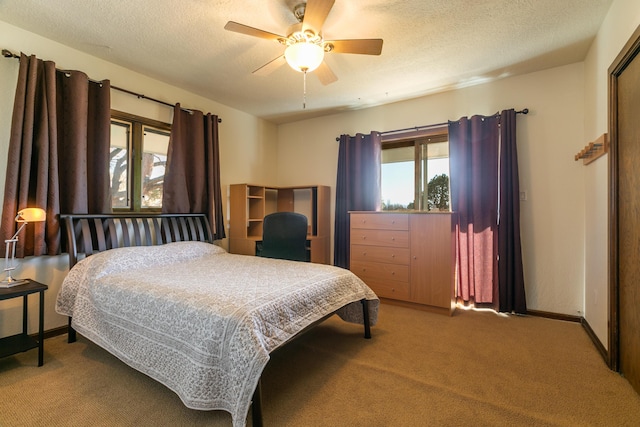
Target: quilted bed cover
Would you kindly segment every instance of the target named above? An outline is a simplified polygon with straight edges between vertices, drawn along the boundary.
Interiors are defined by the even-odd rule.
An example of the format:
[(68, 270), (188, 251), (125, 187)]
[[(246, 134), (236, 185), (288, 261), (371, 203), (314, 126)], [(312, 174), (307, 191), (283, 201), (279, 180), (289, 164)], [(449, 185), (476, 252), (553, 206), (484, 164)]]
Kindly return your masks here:
[(132, 367), (155, 379), (175, 392), (187, 407), (200, 410), (224, 410), (231, 413), (234, 426), (244, 426), (253, 393), (271, 352), (310, 324), (335, 311), (345, 321), (363, 323), (361, 299), (368, 299), (371, 325), (376, 324), (379, 302), (375, 293), (350, 271), (332, 266), (230, 254), (215, 245), (198, 242), (182, 242), (159, 246), (112, 249), (83, 259), (68, 274), (57, 297), (56, 312), (72, 317), (72, 326), (84, 336), (107, 350)]

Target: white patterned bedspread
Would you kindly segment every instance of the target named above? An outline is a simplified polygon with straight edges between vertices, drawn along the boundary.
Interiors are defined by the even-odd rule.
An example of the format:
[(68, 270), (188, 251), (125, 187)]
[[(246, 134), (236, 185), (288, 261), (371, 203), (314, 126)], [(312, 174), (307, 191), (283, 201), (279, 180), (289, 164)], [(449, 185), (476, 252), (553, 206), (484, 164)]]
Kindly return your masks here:
[(106, 251), (83, 259), (68, 274), (57, 297), (56, 312), (72, 317), (72, 326), (81, 334), (104, 348), (134, 368), (157, 380), (177, 393), (187, 407), (202, 410), (224, 410), (231, 413), (234, 426), (244, 425), (254, 390), (272, 351), (310, 324), (335, 311), (346, 321), (363, 323), (361, 299), (368, 299), (371, 325), (376, 324), (379, 301), (375, 293), (350, 271), (332, 266), (229, 254), (215, 245), (197, 242), (182, 242), (159, 246), (123, 248)]

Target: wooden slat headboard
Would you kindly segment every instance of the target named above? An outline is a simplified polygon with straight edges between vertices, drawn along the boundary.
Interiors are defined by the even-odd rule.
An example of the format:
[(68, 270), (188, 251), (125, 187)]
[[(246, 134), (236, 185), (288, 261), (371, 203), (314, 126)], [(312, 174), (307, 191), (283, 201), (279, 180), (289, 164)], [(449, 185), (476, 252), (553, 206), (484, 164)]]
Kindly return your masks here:
[(125, 214), (64, 214), (59, 217), (64, 221), (67, 237), (67, 250), (69, 254), (69, 269), (77, 263), (79, 254), (89, 255), (110, 249), (122, 247), (160, 245), (180, 241), (199, 241), (213, 243), (213, 236), (206, 215), (202, 214), (140, 214), (129, 213)]

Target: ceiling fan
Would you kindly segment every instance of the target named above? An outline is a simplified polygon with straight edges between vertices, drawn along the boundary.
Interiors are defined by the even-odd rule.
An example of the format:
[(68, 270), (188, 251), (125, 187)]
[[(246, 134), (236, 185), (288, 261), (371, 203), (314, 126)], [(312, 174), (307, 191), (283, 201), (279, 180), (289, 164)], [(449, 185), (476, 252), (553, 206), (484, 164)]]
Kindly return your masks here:
[(258, 75), (267, 75), (286, 62), (295, 70), (305, 73), (317, 70), (316, 74), (323, 85), (327, 85), (336, 81), (337, 77), (324, 61), (324, 53), (343, 53), (377, 55), (381, 55), (383, 39), (358, 39), (336, 40), (324, 40), (321, 30), (322, 26), (334, 4), (335, 0), (308, 0), (295, 6), (292, 12), (299, 22), (288, 29), (286, 37), (235, 22), (229, 21), (224, 28), (230, 31), (274, 41), (286, 46), (284, 54), (278, 57), (252, 72)]

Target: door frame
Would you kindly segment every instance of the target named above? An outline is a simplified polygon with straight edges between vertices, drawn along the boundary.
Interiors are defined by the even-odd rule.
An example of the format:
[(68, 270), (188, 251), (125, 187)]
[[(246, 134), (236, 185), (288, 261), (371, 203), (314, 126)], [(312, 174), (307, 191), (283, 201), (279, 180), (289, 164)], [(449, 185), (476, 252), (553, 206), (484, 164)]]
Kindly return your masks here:
[(619, 352), (620, 339), (619, 330), (619, 260), (618, 247), (619, 243), (618, 224), (618, 92), (618, 78), (635, 57), (640, 55), (640, 26), (639, 26), (608, 69), (609, 80), (608, 89), (609, 135), (610, 143), (609, 166), (609, 254), (609, 317), (608, 358), (607, 362), (611, 370), (619, 371), (620, 367)]

